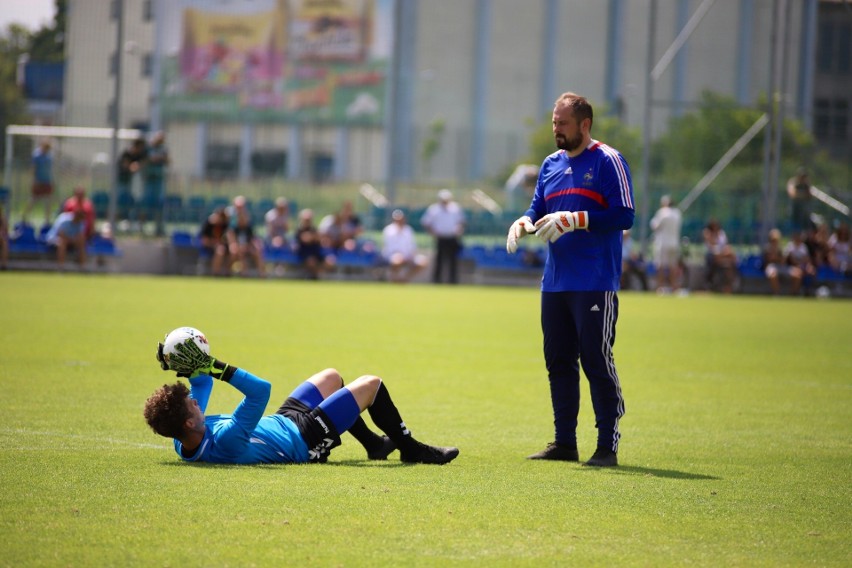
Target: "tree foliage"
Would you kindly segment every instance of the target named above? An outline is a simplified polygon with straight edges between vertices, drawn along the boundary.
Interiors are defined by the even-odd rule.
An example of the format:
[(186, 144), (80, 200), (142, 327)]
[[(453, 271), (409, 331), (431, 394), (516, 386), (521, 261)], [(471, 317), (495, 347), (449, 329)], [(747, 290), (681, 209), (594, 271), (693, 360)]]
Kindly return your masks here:
[[(22, 90), (18, 82), (18, 66), (23, 57), (31, 61), (55, 62), (64, 60), (64, 41), (67, 11), (67, 0), (55, 0), (56, 14), (53, 22), (33, 32), (18, 24), (12, 24), (4, 29), (0, 29), (0, 132), (5, 132), (6, 127), (11, 124), (26, 124), (31, 122)], [(5, 154), (5, 136), (0, 136), (0, 156)]]
[[(639, 166), (641, 158), (641, 131), (637, 128), (628, 126), (616, 116), (608, 114), (607, 109), (603, 107), (595, 110), (595, 115), (592, 128), (592, 138), (600, 141), (619, 150), (625, 157), (633, 169)], [(529, 163), (539, 164), (548, 155), (556, 150), (552, 129), (551, 115), (548, 115), (542, 122), (532, 127), (530, 135), (530, 155), (527, 159)]]

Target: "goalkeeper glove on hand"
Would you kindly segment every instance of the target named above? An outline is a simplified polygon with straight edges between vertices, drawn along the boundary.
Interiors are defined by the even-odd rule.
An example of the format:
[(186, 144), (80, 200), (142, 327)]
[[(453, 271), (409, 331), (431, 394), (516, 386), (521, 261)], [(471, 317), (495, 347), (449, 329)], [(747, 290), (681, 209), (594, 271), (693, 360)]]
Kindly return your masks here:
[(549, 214), (539, 219), (535, 225), (537, 229), (536, 234), (541, 239), (546, 242), (554, 242), (566, 233), (578, 230), (588, 230), (588, 211), (582, 211), (575, 212), (567, 211), (561, 211)]
[(170, 355), (168, 361), (170, 369), (176, 371), (179, 376), (191, 378), (204, 374), (222, 380), (229, 381), (233, 373), (233, 369), (228, 365), (219, 361), (203, 352), (191, 338), (187, 338), (184, 342), (175, 345), (175, 352)]
[(507, 252), (511, 254), (515, 253), (517, 250), (517, 241), (528, 234), (535, 232), (535, 226), (529, 216), (522, 216), (515, 221), (511, 226), (508, 233), (506, 247)]
[(165, 358), (163, 351), (165, 345), (161, 342), (158, 342), (158, 346), (156, 356), (156, 358), (159, 363), (162, 370), (166, 371), (170, 370), (168, 363)]

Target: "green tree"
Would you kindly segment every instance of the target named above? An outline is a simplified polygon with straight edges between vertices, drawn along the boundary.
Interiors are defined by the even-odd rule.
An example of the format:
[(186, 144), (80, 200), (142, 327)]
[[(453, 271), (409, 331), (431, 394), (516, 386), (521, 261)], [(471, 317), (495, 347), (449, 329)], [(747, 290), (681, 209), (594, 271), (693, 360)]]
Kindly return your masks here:
[[(65, 34), (67, 15), (67, 0), (55, 0), (56, 12), (53, 22), (33, 32), (18, 24), (12, 24), (5, 29), (0, 29), (0, 134), (4, 133), (9, 124), (26, 124), (31, 122), (27, 109), (24, 95), (17, 81), (19, 62), (24, 56), (31, 61), (54, 62), (64, 61)], [(20, 139), (15, 139), (16, 154), (21, 154), (31, 141)], [(6, 136), (0, 135), (0, 156), (5, 155)], [(21, 144), (21, 150), (16, 147)]]
[[(22, 91), (17, 83), (17, 76), (18, 62), (28, 51), (31, 39), (31, 33), (25, 28), (17, 24), (13, 24), (4, 30), (0, 31), (0, 132), (5, 133), (6, 127), (10, 124), (29, 122), (26, 109), (26, 103)], [(0, 139), (0, 156), (5, 155), (5, 146), (6, 138), (4, 134)]]
[(28, 53), (31, 61), (48, 62), (60, 62), (64, 60), (65, 54), (65, 34), (67, 19), (67, 0), (55, 0), (55, 18), (48, 26), (43, 27), (32, 34)]
[[(628, 126), (617, 117), (609, 114), (604, 106), (599, 109), (596, 107), (591, 134), (593, 139), (598, 140), (620, 151), (631, 167), (634, 177), (641, 160), (641, 131), (637, 128)], [(551, 116), (549, 115), (540, 123), (533, 125), (530, 136), (530, 156), (526, 159), (528, 163), (539, 164), (548, 155), (556, 150), (552, 129), (552, 123)]]

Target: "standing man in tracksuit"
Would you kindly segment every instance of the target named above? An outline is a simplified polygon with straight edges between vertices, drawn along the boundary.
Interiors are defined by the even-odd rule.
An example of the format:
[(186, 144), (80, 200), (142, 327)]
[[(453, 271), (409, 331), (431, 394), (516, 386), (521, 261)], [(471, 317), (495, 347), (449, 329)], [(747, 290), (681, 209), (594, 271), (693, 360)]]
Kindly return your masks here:
[(530, 208), (509, 229), (507, 251), (516, 252), (518, 239), (532, 232), (548, 244), (549, 249), (541, 286), (541, 322), (554, 417), (555, 441), (529, 459), (579, 461), (576, 432), (580, 400), (579, 370), (581, 365), (589, 383), (598, 432), (597, 449), (585, 465), (616, 466), (620, 435), (619, 420), (624, 414), (624, 403), (613, 356), (618, 308), (617, 294), (622, 266), (622, 231), (632, 227), (635, 215), (632, 183), (628, 164), (618, 151), (591, 138), (593, 108), (585, 98), (571, 92), (562, 94), (555, 102), (552, 125), (557, 151), (547, 157), (542, 164)]

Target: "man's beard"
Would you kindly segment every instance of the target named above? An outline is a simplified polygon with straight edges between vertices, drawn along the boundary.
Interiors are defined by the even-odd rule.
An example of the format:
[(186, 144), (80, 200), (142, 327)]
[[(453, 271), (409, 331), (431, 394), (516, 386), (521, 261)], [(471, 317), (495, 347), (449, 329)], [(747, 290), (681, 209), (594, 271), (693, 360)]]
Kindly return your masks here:
[(573, 138), (568, 138), (563, 135), (559, 134), (555, 136), (555, 140), (557, 148), (570, 152), (577, 150), (581, 145), (583, 141), (583, 136), (579, 134)]

